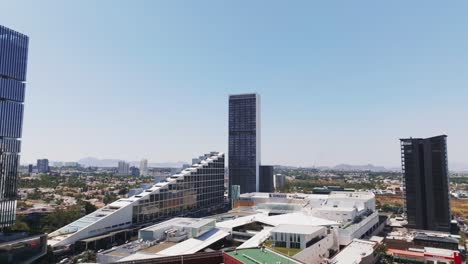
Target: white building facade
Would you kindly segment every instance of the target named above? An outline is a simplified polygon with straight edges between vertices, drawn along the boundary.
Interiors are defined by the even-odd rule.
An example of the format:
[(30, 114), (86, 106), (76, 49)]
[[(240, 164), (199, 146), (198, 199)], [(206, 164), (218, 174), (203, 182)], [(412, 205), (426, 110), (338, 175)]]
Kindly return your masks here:
[(158, 183), (143, 192), (128, 198), (122, 198), (49, 234), (48, 239), (48, 244), (55, 248), (73, 244), (80, 240), (135, 226), (144, 225), (148, 223), (156, 223), (168, 218), (179, 216), (193, 216), (206, 215), (224, 206), (224, 153), (212, 152), (199, 158), (199, 162), (177, 174), (173, 175)]
[(142, 159), (140, 162), (140, 175), (143, 176), (148, 176), (148, 160), (146, 159)]

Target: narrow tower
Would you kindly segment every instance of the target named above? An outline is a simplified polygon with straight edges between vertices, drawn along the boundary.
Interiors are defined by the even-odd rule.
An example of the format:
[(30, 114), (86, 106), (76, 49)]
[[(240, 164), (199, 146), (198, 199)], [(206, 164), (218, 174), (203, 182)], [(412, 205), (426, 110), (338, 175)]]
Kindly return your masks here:
[(257, 192), (260, 190), (260, 172), (259, 172), (261, 156), (260, 149), (261, 149), (260, 142), (260, 96), (254, 93), (252, 94), (247, 94), (231, 95), (229, 98), (229, 193), (233, 185), (240, 185), (240, 193)]
[(16, 204), (17, 182), (17, 172), (20, 156), (19, 156), (21, 145), (20, 139), (22, 135), (22, 127), (25, 92), (26, 73), (28, 53), (28, 37), (22, 34), (2, 26), (0, 26), (0, 231), (12, 225), (15, 220)]

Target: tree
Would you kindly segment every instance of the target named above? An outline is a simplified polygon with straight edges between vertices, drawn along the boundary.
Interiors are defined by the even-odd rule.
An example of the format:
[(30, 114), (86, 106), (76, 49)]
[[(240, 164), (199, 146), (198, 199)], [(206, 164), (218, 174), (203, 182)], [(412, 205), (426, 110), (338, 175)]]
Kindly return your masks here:
[(115, 201), (116, 199), (117, 201), (117, 196), (113, 193), (109, 193), (105, 194), (105, 195), (103, 199), (103, 203), (107, 204), (106, 205)]
[(86, 215), (87, 215), (97, 210), (97, 207), (89, 202), (87, 201), (81, 201), (81, 204), (84, 206)]
[(80, 218), (81, 216), (81, 206), (77, 205), (69, 207), (65, 210), (58, 210), (53, 213), (47, 215), (41, 219), (40, 223), (41, 227), (41, 231), (49, 233), (54, 231)]
[(42, 200), (48, 204), (53, 200), (50, 196), (46, 197)]
[(464, 232), (462, 231), (459, 232), (460, 234), (459, 244), (465, 248), (466, 250), (466, 237)]
[(376, 261), (380, 261), (377, 263), (388, 263), (385, 260), (386, 255), (387, 257), (387, 252), (388, 248), (382, 243), (381, 243), (375, 248), (376, 260)]
[(30, 227), (29, 226), (26, 222), (25, 220), (26, 220), (24, 216), (20, 216), (18, 215), (15, 222), (13, 226), (11, 226), (11, 230), (14, 231), (23, 231), (28, 232), (30, 231)]
[(388, 204), (384, 204), (382, 205), (381, 205), (380, 209), (384, 212), (392, 212), (392, 206)]
[(59, 198), (55, 200), (55, 204), (60, 205), (64, 202), (64, 200), (60, 198)]
[(41, 199), (42, 195), (42, 191), (41, 193), (37, 187), (34, 190), (34, 192), (30, 194), (28, 194), (28, 199), (35, 200)]
[(385, 244), (382, 243), (380, 244), (376, 247), (375, 252), (379, 254), (380, 255), (385, 255), (388, 249), (387, 248), (385, 245)]

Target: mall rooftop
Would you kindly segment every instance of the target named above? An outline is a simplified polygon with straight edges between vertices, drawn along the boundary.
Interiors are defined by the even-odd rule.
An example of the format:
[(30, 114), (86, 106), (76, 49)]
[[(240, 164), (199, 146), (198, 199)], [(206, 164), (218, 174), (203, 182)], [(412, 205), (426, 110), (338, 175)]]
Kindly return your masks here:
[[(227, 257), (224, 258), (227, 263), (226, 258), (231, 258), (238, 261), (236, 263), (253, 264), (265, 263), (269, 263), (276, 264), (274, 263), (288, 264), (286, 263), (295, 264), (300, 264), (302, 263), (293, 259), (277, 253), (271, 250), (264, 248), (252, 248), (250, 249), (244, 249), (233, 251), (226, 253)], [(228, 262), (231, 263), (233, 262)]]

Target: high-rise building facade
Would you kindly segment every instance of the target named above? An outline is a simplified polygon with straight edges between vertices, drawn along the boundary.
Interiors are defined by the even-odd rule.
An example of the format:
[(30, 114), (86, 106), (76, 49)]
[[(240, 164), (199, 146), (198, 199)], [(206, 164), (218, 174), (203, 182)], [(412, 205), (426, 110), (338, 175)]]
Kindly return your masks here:
[(128, 176), (130, 173), (130, 169), (129, 171), (130, 166), (129, 163), (128, 163), (124, 161), (119, 161), (118, 164), (118, 168), (117, 175), (122, 176)]
[(139, 171), (140, 169), (140, 175), (143, 176), (148, 176), (148, 160), (146, 159), (142, 159), (140, 162), (140, 166)]
[(132, 166), (131, 168), (130, 166), (129, 172), (130, 170), (130, 175), (135, 177), (139, 177), (141, 175), (140, 173), (140, 169), (136, 167)]
[(38, 159), (37, 162), (37, 167), (38, 173), (48, 173), (50, 171), (49, 164), (49, 160), (47, 159)]
[(266, 192), (271, 193), (269, 192), (274, 192), (274, 166), (268, 165), (261, 165), (260, 168), (260, 187), (259, 191), (262, 192)]
[(260, 122), (260, 96), (254, 93), (252, 94), (247, 94), (231, 95), (229, 98), (229, 192), (231, 192), (231, 185), (240, 185), (240, 193), (258, 192), (260, 188), (260, 152), (261, 148), (260, 143), (261, 139)]
[(405, 208), (409, 227), (419, 229), (441, 231), (449, 231), (451, 218), (450, 205), (448, 169), (446, 136), (442, 135), (425, 139), (417, 138), (401, 139), (401, 152), (403, 177), (405, 184)]
[(15, 219), (16, 205), (17, 181), (17, 171), (19, 163), (19, 155), (21, 146), (20, 141), (22, 134), (22, 127), (25, 92), (25, 87), (28, 52), (28, 37), (13, 30), (0, 26), (0, 230), (10, 226), (14, 223)]
[(169, 176), (162, 181), (143, 191), (130, 197), (120, 199), (49, 234), (49, 246), (58, 247), (73, 244), (79, 240), (135, 226), (147, 225), (149, 223), (156, 223), (176, 216), (195, 217), (207, 216), (216, 212), (216, 210), (224, 207), (224, 174), (225, 166), (224, 153), (212, 152), (198, 158), (196, 163), (177, 174)]
[(275, 179), (274, 186), (275, 190), (281, 189), (286, 183), (286, 177), (285, 175), (277, 174), (275, 175), (274, 176), (274, 181)]

